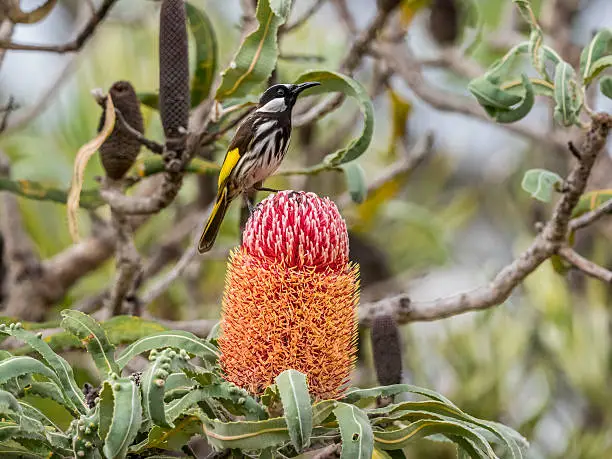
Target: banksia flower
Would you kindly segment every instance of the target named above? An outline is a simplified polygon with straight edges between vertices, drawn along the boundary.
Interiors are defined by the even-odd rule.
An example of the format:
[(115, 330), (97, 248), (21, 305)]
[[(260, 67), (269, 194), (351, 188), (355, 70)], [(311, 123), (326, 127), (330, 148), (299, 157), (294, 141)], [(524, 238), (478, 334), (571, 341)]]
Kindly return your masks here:
[(268, 197), (261, 202), (245, 225), (242, 245), (231, 254), (226, 280), (219, 345), (222, 353), (221, 365), (228, 380), (256, 395), (260, 394), (273, 383), (276, 376), (286, 369), (294, 369), (306, 374), (311, 395), (317, 400), (340, 397), (346, 387), (355, 361), (357, 332), (358, 266), (349, 263), (348, 235), (345, 223), (333, 202), (312, 193), (285, 191)]
[(165, 135), (167, 139), (174, 139), (182, 137), (181, 129), (187, 129), (190, 104), (190, 93), (187, 28), (186, 23), (186, 13), (184, 0), (163, 0), (161, 8), (160, 19), (159, 53), (160, 77), (159, 102), (160, 114)]
[[(122, 178), (136, 160), (141, 147), (140, 142), (126, 129), (121, 121), (117, 120), (111, 133), (99, 148), (101, 161), (108, 177), (116, 180)], [(115, 108), (120, 111), (127, 123), (140, 133), (144, 133), (144, 125), (138, 98), (132, 85), (126, 81), (118, 81), (113, 84), (109, 91)], [(98, 132), (102, 131), (105, 121), (105, 110), (103, 110), (98, 127)]]
[(371, 337), (374, 363), (378, 380), (381, 385), (389, 385), (401, 383), (402, 369), (402, 360), (400, 336), (396, 321), (391, 315), (386, 314), (376, 316), (373, 321), (371, 329)]
[(442, 45), (449, 45), (455, 42), (459, 34), (460, 11), (456, 0), (433, 0), (431, 7), (431, 11), (429, 21), (429, 26), (430, 32), (436, 41)]

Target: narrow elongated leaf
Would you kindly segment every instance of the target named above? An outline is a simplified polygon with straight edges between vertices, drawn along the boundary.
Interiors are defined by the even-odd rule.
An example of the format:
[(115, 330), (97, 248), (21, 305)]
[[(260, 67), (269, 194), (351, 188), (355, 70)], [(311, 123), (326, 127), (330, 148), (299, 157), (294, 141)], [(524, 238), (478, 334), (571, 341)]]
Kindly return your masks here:
[[(529, 80), (533, 88), (535, 95), (546, 96), (552, 98), (554, 97), (554, 84), (542, 79), (530, 78)], [(525, 86), (522, 79), (513, 80), (505, 82), (501, 85), (501, 89), (510, 94), (522, 95), (525, 91)]]
[(159, 110), (159, 96), (157, 93), (149, 92), (137, 92), (137, 96), (141, 103), (146, 106), (155, 110)]
[(488, 458), (497, 459), (497, 456), (485, 438), (475, 430), (470, 429), (458, 422), (434, 420), (421, 420), (412, 423), (399, 429), (374, 432), (374, 439), (376, 446), (386, 450), (403, 448), (415, 440), (437, 434), (461, 436), (472, 441), (475, 446), (485, 452)]
[(542, 169), (532, 169), (525, 172), (521, 185), (524, 190), (531, 194), (532, 197), (543, 202), (551, 202), (553, 193), (557, 188), (557, 186), (563, 182), (563, 180), (557, 173)]
[(584, 48), (581, 54), (580, 61), (580, 68), (582, 79), (586, 85), (590, 84), (592, 81), (603, 68), (596, 69), (595, 63), (602, 58), (610, 54), (612, 43), (612, 30), (607, 28), (599, 31), (593, 38), (587, 47)]
[(3, 441), (11, 439), (20, 431), (20, 427), (17, 423), (9, 421), (0, 421), (0, 441)]
[(233, 448), (251, 450), (257, 450), (280, 445), (290, 441), (289, 435), (286, 423), (283, 418), (275, 418), (266, 420), (258, 421), (222, 422), (217, 420), (212, 420), (204, 416), (201, 416), (204, 428), (204, 434), (207, 436), (209, 443), (218, 448)]
[(347, 146), (325, 157), (324, 163), (331, 165), (338, 165), (352, 161), (358, 158), (366, 151), (370, 144), (372, 138), (374, 127), (374, 115), (372, 102), (366, 90), (360, 83), (345, 75), (335, 72), (324, 70), (311, 70), (299, 76), (295, 82), (296, 84), (309, 81), (315, 81), (321, 83), (320, 85), (307, 90), (307, 95), (313, 95), (331, 92), (340, 92), (356, 99), (364, 118), (362, 131), (359, 136), (349, 142)]
[(48, 459), (48, 455), (37, 454), (29, 451), (28, 450), (17, 445), (13, 442), (12, 444), (0, 443), (0, 457), (5, 458), (32, 459)]
[(73, 174), (73, 179), (68, 196), (67, 205), (67, 213), (69, 232), (74, 242), (79, 242), (79, 235), (77, 215), (84, 177), (84, 171), (89, 160), (101, 146), (113, 130), (116, 116), (112, 99), (109, 93), (106, 100), (105, 117), (104, 125), (96, 137), (81, 147), (77, 153), (75, 159)]
[(18, 402), (17, 398), (12, 394), (4, 390), (0, 390), (0, 414), (14, 414), (19, 415), (22, 413), (22, 409)]
[(4, 384), (8, 380), (24, 375), (39, 374), (49, 378), (59, 385), (59, 380), (56, 374), (41, 362), (33, 358), (25, 356), (21, 356), (19, 357), (13, 357), (0, 361), (0, 384)]
[(22, 328), (5, 329), (1, 331), (6, 333), (22, 341), (28, 345), (39, 354), (48, 366), (55, 371), (61, 384), (59, 387), (64, 392), (58, 394), (56, 389), (44, 386), (52, 383), (33, 383), (30, 390), (38, 395), (56, 400), (58, 402), (64, 404), (64, 394), (69, 403), (70, 409), (85, 413), (88, 409), (82, 392), (78, 386), (74, 378), (73, 370), (65, 359), (59, 355), (55, 353), (47, 343), (33, 333)]
[(22, 400), (20, 400), (19, 403), (23, 413), (29, 417), (36, 419), (44, 425), (53, 427), (55, 429), (60, 432), (62, 429), (37, 408), (33, 406), (29, 403)]
[(348, 190), (354, 203), (361, 203), (365, 200), (367, 193), (367, 188), (365, 180), (365, 174), (362, 167), (355, 162), (352, 162), (343, 164), (340, 166), (344, 172)]
[(579, 93), (574, 69), (567, 63), (563, 61), (557, 64), (555, 71), (555, 82), (554, 99), (556, 103), (554, 114), (555, 120), (564, 126), (569, 126), (577, 122), (578, 118), (578, 114), (582, 103), (581, 97)]
[(219, 356), (219, 352), (217, 348), (209, 342), (198, 337), (191, 333), (184, 331), (169, 331), (142, 338), (126, 348), (117, 359), (118, 367), (122, 368), (134, 357), (150, 350), (161, 348), (173, 348), (182, 349), (186, 352), (197, 356), (207, 361), (212, 362), (216, 361)]
[(339, 402), (337, 406), (333, 411), (338, 422), (342, 441), (342, 450), (341, 459), (371, 459), (374, 446), (374, 439), (372, 430), (368, 418), (365, 413), (356, 406), (345, 403)]
[(138, 387), (135, 382), (127, 378), (118, 379), (104, 382), (101, 397), (109, 396), (109, 392), (112, 393), (112, 413), (105, 412), (103, 415), (102, 410), (106, 411), (110, 408), (109, 403), (101, 404), (100, 422), (102, 430), (102, 417), (108, 419), (110, 416), (111, 421), (105, 436), (103, 450), (105, 455), (110, 458), (122, 458), (126, 456), (128, 448), (136, 436), (140, 427), (142, 418), (141, 403)]
[(405, 384), (395, 384), (397, 385), (381, 386), (365, 389), (360, 389), (356, 388), (348, 391), (341, 400), (346, 403), (354, 403), (362, 400), (367, 401), (373, 400), (377, 397), (382, 396), (386, 397), (395, 395), (406, 392), (415, 394), (439, 401), (453, 407), (456, 407), (451, 401), (442, 395), (428, 389), (416, 386)]
[[(270, 5), (270, 0), (260, 0), (257, 4), (256, 18), (259, 24), (258, 28), (245, 39), (230, 65), (222, 74), (222, 81), (216, 93), (215, 100), (222, 100), (232, 97), (241, 97), (247, 95), (256, 86), (266, 81), (276, 65), (278, 53), (277, 33), (279, 28), (285, 21), (285, 17), (277, 15)], [(290, 6), (292, 0), (277, 0), (275, 4), (275, 10), (280, 13)]]
[(534, 105), (534, 90), (530, 80), (526, 75), (522, 75), (521, 81), (521, 85), (524, 90), (522, 95), (517, 94), (516, 90), (512, 91), (506, 90), (484, 77), (480, 77), (472, 80), (468, 85), (468, 89), (476, 98), (479, 103), (493, 119), (501, 123), (508, 123), (517, 121), (525, 117)]
[(119, 374), (120, 369), (114, 359), (114, 354), (115, 348), (110, 342), (101, 326), (93, 319), (89, 316), (79, 311), (73, 310), (62, 310), (63, 319), (61, 323), (61, 327), (79, 338), (86, 347), (98, 369), (104, 374), (108, 375), (112, 373)]
[(523, 42), (513, 47), (502, 57), (493, 63), (486, 72), (483, 78), (493, 82), (497, 82), (501, 79), (505, 79), (509, 73), (513, 68), (516, 58), (528, 52), (529, 48), (529, 42)]
[(207, 98), (216, 74), (217, 64), (217, 53), (218, 55), (216, 36), (210, 20), (204, 11), (193, 5), (189, 2), (185, 2), (187, 17), (189, 21), (190, 29), (195, 41), (196, 67), (191, 83), (191, 106), (194, 107)]
[(330, 416), (337, 405), (337, 402), (334, 400), (323, 400), (312, 405), (313, 417), (313, 425), (318, 426)]
[(292, 443), (298, 452), (309, 445), (313, 426), (313, 415), (307, 383), (305, 375), (295, 370), (290, 369), (284, 371), (277, 376), (275, 380), (279, 391), (284, 411), (284, 415), (287, 425)]
[(170, 428), (174, 427), (172, 423), (166, 420), (164, 400), (165, 386), (165, 380), (170, 371), (171, 358), (168, 356), (168, 352), (165, 351), (158, 355), (143, 374), (141, 380), (141, 385), (143, 409), (144, 415), (147, 417), (156, 425)]
[(175, 450), (179, 449), (188, 442), (190, 438), (197, 434), (202, 434), (202, 423), (198, 417), (191, 415), (181, 417), (176, 423), (176, 426), (172, 429), (162, 428), (158, 426), (153, 426), (149, 433), (147, 438), (141, 442), (129, 448), (130, 452), (140, 453), (148, 449), (157, 448), (168, 450)]

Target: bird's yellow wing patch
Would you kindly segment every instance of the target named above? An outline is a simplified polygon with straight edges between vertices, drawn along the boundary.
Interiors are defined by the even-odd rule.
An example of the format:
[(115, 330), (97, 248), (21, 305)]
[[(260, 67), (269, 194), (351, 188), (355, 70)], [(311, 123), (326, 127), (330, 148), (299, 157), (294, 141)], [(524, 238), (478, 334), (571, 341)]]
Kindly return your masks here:
[(235, 148), (232, 150), (227, 152), (223, 163), (221, 169), (219, 176), (218, 183), (219, 188), (225, 183), (240, 158), (239, 148)]

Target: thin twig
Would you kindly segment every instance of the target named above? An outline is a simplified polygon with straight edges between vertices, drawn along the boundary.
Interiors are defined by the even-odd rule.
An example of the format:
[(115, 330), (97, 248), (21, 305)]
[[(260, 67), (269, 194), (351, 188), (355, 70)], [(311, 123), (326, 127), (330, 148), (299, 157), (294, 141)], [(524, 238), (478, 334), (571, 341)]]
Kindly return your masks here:
[(74, 52), (80, 50), (82, 47), (93, 34), (97, 27), (105, 17), (113, 5), (118, 0), (104, 0), (99, 9), (93, 14), (88, 22), (73, 41), (62, 45), (38, 45), (14, 43), (6, 40), (0, 41), (0, 48), (10, 50), (33, 51), (45, 52), (62, 53)]
[(574, 231), (578, 230), (590, 225), (605, 215), (612, 212), (612, 198), (602, 204), (596, 208), (570, 221), (570, 229)]
[(137, 140), (144, 146), (152, 152), (158, 154), (162, 154), (164, 150), (164, 146), (161, 144), (152, 140), (148, 139), (140, 132), (131, 126), (127, 121), (123, 115), (119, 110), (115, 109), (116, 116), (122, 124), (125, 129)]
[(279, 33), (289, 33), (296, 29), (300, 27), (305, 23), (316, 13), (326, 0), (315, 0), (308, 10), (299, 18), (291, 24), (285, 25), (280, 28)]
[(608, 270), (597, 264), (583, 257), (571, 248), (567, 246), (564, 246), (559, 249), (557, 253), (565, 260), (587, 275), (600, 280), (606, 283), (612, 283), (612, 271)]

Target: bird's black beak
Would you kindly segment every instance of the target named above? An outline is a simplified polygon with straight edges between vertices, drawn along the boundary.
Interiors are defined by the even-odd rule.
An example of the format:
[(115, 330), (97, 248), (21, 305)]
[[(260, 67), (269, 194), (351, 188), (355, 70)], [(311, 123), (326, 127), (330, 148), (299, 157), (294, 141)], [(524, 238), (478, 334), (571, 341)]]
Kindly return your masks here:
[(292, 91), (293, 94), (296, 99), (298, 95), (303, 91), (311, 87), (317, 86), (321, 84), (318, 82), (304, 82), (306, 83), (302, 83), (295, 86)]

